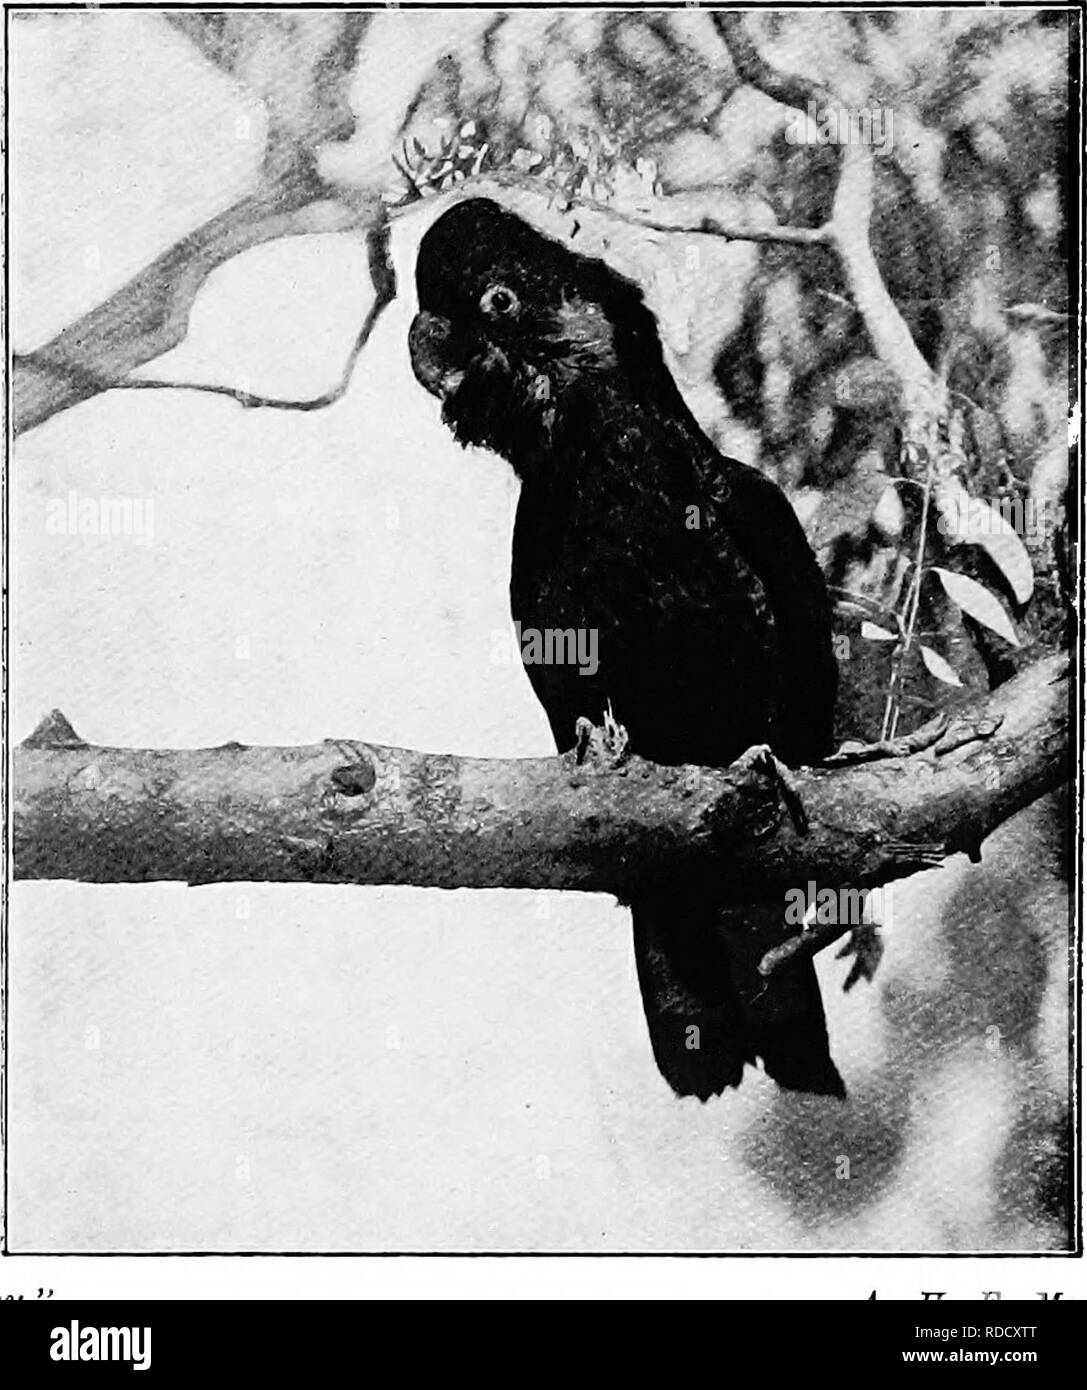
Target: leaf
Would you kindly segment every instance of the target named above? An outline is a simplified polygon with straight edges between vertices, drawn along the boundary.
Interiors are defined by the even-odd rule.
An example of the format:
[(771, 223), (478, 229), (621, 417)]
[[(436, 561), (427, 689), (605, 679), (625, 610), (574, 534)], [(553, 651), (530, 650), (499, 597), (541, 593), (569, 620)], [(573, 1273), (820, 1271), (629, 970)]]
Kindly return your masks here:
[(934, 565), (932, 570), (939, 578), (947, 594), (965, 613), (1016, 647), (1020, 644), (1008, 617), (996, 596), (974, 580)]
[(462, 125), (459, 132), (462, 139), (467, 138), (475, 134), (477, 126), (475, 120), (469, 120)]
[(837, 598), (834, 605), (837, 612), (843, 614), (863, 617), (875, 606), (866, 600), (862, 602), (850, 597)]
[(897, 641), (897, 634), (865, 619), (861, 625), (861, 636), (869, 640), (883, 642), (885, 641)]
[(921, 650), (922, 659), (927, 670), (937, 679), (951, 686), (962, 687), (962, 682), (953, 669), (941, 655), (923, 644)]
[(1014, 527), (994, 508), (989, 505), (989, 509), (997, 520), (992, 529), (974, 540), (987, 553), (1007, 580), (1018, 604), (1025, 604), (1032, 596), (1034, 585), (1034, 574), (1029, 554)]
[(900, 536), (904, 528), (905, 512), (898, 491), (889, 484), (884, 489), (872, 513), (872, 524), (889, 537)]
[(1030, 557), (1020, 537), (1013, 526), (997, 507), (983, 499), (970, 496), (958, 478), (953, 476), (940, 479), (936, 484), (933, 495), (939, 516), (938, 530), (954, 544), (974, 544), (985, 550), (1008, 582), (1018, 604), (1025, 604), (1033, 594), (1034, 578)]

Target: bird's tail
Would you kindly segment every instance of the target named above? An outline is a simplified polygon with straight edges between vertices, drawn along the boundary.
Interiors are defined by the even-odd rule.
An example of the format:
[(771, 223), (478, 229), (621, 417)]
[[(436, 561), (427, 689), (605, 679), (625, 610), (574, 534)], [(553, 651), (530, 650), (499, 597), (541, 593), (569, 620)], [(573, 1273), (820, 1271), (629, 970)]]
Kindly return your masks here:
[(824, 1012), (812, 960), (806, 959), (786, 966), (768, 980), (756, 968), (764, 953), (784, 938), (783, 907), (770, 905), (721, 910), (696, 891), (680, 887), (679, 891), (639, 897), (632, 903), (635, 949), (640, 986), (654, 1055), (660, 1071), (676, 1093), (705, 1099), (741, 1082), (744, 1066), (760, 1059), (768, 1075), (786, 1089), (845, 1097), (845, 1087), (830, 1055)]

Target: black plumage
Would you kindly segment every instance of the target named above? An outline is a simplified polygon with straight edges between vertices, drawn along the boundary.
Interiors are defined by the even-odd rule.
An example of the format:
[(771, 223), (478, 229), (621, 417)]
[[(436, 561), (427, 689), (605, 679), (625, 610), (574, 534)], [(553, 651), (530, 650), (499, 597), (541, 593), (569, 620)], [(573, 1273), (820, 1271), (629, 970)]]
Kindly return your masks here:
[[(636, 286), (601, 262), (578, 254), (489, 200), (471, 199), (450, 208), (423, 236), (415, 270), (420, 310), (409, 333), (413, 368), (419, 381), (442, 400), (442, 418), (462, 443), (487, 447), (507, 459), (522, 481), (512, 543), (512, 613), (525, 629), (596, 629), (599, 666), (590, 676), (571, 663), (525, 666), (561, 751), (573, 746), (578, 716), (599, 717), (609, 702), (637, 754), (660, 763), (728, 764), (752, 744), (767, 743), (787, 763), (814, 762), (830, 750), (836, 678), (824, 581), (794, 513), (780, 490), (760, 472), (718, 453), (697, 425), (666, 368), (656, 324)], [(721, 912), (708, 886), (682, 877), (632, 901), (639, 978), (655, 1059), (676, 1093), (707, 1097), (741, 1081), (744, 1065), (761, 1058), (768, 1073), (785, 1087), (841, 1095), (845, 1091), (829, 1054), (822, 1004), (810, 960), (766, 981), (755, 969), (764, 951), (787, 936), (783, 903)]]

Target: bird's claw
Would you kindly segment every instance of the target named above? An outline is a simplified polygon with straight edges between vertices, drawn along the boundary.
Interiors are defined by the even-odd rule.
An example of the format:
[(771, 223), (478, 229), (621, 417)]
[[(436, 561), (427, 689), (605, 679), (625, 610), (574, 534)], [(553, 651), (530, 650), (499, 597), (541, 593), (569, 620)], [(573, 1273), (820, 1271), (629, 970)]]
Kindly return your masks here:
[(809, 827), (807, 815), (794, 777), (790, 769), (775, 756), (767, 743), (750, 746), (736, 761), (734, 766), (745, 771), (752, 771), (768, 780), (789, 812), (798, 833), (806, 834)]
[(575, 726), (575, 760), (577, 765), (582, 765), (590, 751), (599, 759), (605, 759), (613, 766), (618, 767), (625, 763), (630, 755), (630, 740), (626, 728), (615, 719), (610, 700), (604, 712), (602, 726), (596, 726), (585, 716), (578, 717)]
[(940, 714), (917, 729), (903, 736), (866, 743), (854, 740), (845, 741), (835, 753), (824, 759), (820, 765), (826, 767), (850, 766), (888, 758), (906, 757), (938, 744), (949, 727), (950, 719), (946, 714)]
[(956, 720), (952, 721), (935, 744), (934, 752), (938, 756), (943, 756), (969, 743), (990, 738), (998, 731), (1003, 722), (1003, 714), (972, 720)]
[(992, 716), (973, 720), (950, 717), (942, 713), (910, 733), (896, 738), (867, 743), (847, 741), (833, 754), (823, 760), (822, 767), (849, 766), (887, 758), (907, 757), (931, 748), (938, 758), (969, 743), (990, 738), (997, 732), (1003, 721), (1003, 716)]
[(873, 980), (884, 953), (884, 947), (878, 925), (874, 923), (864, 923), (853, 928), (844, 944), (835, 954), (835, 959), (854, 958), (842, 988), (847, 993), (862, 978), (869, 982)]
[(757, 968), (763, 977), (771, 976), (794, 961), (811, 958), (848, 933), (848, 939), (835, 955), (836, 959), (855, 957), (843, 986), (847, 992), (861, 979), (873, 980), (884, 950), (878, 922), (864, 922), (850, 927), (837, 921), (826, 923), (806, 919), (801, 931), (765, 953)]

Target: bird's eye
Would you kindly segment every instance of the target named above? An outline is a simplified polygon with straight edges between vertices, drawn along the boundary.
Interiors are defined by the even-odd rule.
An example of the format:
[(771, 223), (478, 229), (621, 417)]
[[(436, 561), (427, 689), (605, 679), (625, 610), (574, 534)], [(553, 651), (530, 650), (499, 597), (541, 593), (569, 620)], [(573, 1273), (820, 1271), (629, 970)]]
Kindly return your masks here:
[(480, 307), (483, 312), (493, 317), (508, 317), (516, 314), (520, 306), (519, 300), (514, 291), (505, 285), (491, 285), (480, 298)]

